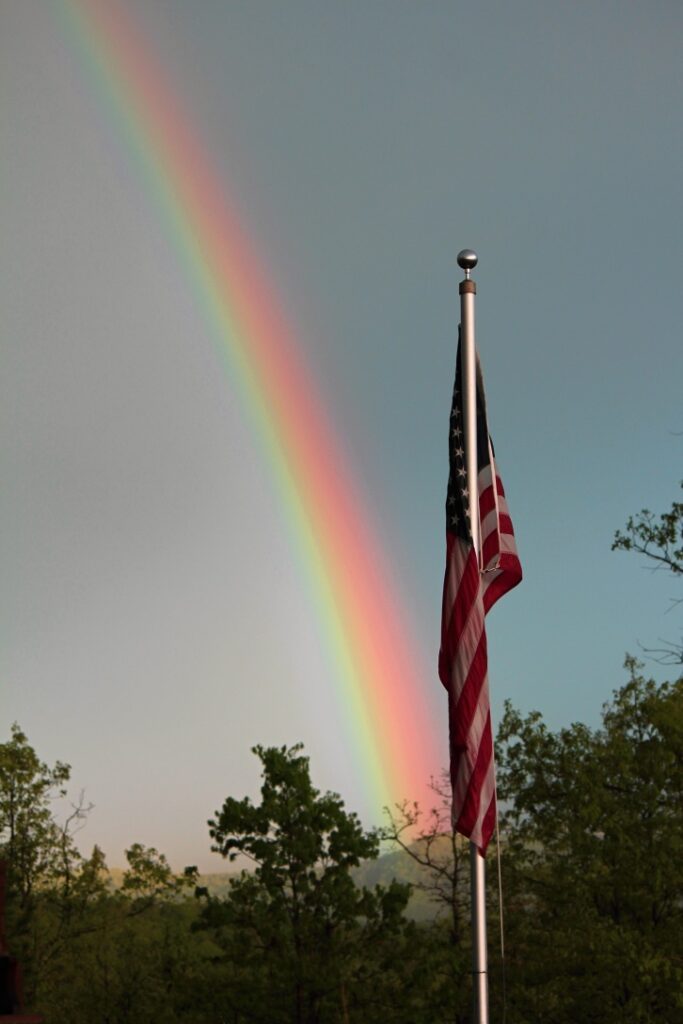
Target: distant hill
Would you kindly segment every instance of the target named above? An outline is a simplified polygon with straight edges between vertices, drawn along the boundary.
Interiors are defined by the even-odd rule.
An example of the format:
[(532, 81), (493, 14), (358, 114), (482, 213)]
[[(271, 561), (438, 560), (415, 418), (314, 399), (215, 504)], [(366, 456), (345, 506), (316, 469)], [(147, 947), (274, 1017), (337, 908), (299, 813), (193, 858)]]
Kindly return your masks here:
[(356, 883), (371, 888), (378, 884), (386, 886), (393, 880), (403, 883), (409, 883), (414, 886), (407, 909), (408, 916), (417, 921), (432, 921), (439, 913), (439, 904), (432, 900), (428, 894), (416, 887), (421, 882), (427, 878), (427, 872), (405, 852), (401, 850), (386, 852), (375, 860), (363, 862), (353, 873)]
[[(238, 870), (221, 872), (199, 875), (197, 885), (206, 887), (212, 896), (219, 897), (224, 897), (229, 890), (232, 879), (239, 874)], [(117, 889), (122, 886), (125, 869), (114, 867), (107, 869), (108, 880), (112, 889)]]
[[(394, 880), (403, 883), (410, 883), (414, 886), (424, 878), (425, 872), (405, 851), (397, 850), (384, 853), (376, 859), (363, 862), (360, 866), (352, 871), (352, 875), (357, 885), (372, 888), (378, 884), (386, 886)], [(415, 888), (411, 896), (407, 910), (409, 917), (417, 921), (433, 920), (438, 914), (438, 905), (431, 900), (427, 894)], [(207, 888), (213, 897), (224, 898), (228, 893), (233, 879), (239, 875), (240, 871), (226, 871), (200, 875), (198, 879), (198, 884)], [(112, 887), (119, 888), (123, 880), (124, 870), (120, 868), (110, 868), (108, 872)]]
[(241, 873), (238, 871), (226, 871), (200, 875), (198, 879), (198, 885), (207, 888), (211, 896), (218, 898), (225, 898), (229, 891), (232, 880)]

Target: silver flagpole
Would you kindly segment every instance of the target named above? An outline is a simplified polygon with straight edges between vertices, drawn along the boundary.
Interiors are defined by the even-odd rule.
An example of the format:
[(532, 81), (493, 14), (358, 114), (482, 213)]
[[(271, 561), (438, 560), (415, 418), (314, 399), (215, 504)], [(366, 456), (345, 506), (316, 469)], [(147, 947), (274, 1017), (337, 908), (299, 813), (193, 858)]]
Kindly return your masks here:
[[(465, 271), (465, 278), (459, 285), (461, 308), (461, 371), (466, 463), (470, 527), (474, 549), (480, 559), (480, 523), (479, 519), (476, 396), (475, 298), (477, 286), (470, 276), (479, 259), (473, 250), (465, 249), (458, 254), (457, 263)], [(478, 851), (476, 844), (470, 842), (472, 938), (472, 963), (474, 1010), (473, 1024), (485, 1024), (489, 1023), (485, 891), (485, 861)]]

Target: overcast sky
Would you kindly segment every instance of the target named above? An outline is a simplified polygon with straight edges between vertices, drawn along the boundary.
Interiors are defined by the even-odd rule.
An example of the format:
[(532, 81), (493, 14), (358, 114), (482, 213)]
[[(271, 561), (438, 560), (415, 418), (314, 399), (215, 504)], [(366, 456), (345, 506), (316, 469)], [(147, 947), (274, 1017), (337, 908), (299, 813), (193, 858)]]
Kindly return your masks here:
[[(430, 712), (439, 719), (444, 698), (436, 673), (443, 561), (448, 419), (458, 315), (459, 248), (478, 250), (477, 338), (485, 373), (490, 423), (516, 529), (526, 580), (489, 617), (490, 673), (495, 719), (508, 696), (522, 710), (540, 709), (554, 728), (578, 719), (596, 725), (602, 704), (623, 681), (623, 654), (677, 633), (672, 582), (609, 548), (615, 530), (644, 505), (661, 511), (677, 496), (683, 430), (681, 328), (681, 6), (677, 2), (576, 4), (297, 0), (127, 0), (128, 8), (190, 116), (211, 163), (240, 212), (350, 458), (369, 517), (376, 523), (417, 640)], [(2, 706), (4, 737), (17, 719), (44, 760), (71, 762), (74, 786), (96, 804), (82, 844), (101, 843), (113, 865), (133, 840), (157, 846), (173, 861), (219, 871), (221, 859), (209, 854), (205, 821), (226, 796), (257, 792), (252, 743), (306, 743), (317, 785), (337, 789), (369, 825), (377, 822), (336, 716), (329, 661), (268, 465), (140, 167), (97, 89), (85, 53), (61, 15), (61, 0), (2, 0), (0, 7), (0, 373)], [(437, 763), (446, 758), (446, 719), (434, 738)]]

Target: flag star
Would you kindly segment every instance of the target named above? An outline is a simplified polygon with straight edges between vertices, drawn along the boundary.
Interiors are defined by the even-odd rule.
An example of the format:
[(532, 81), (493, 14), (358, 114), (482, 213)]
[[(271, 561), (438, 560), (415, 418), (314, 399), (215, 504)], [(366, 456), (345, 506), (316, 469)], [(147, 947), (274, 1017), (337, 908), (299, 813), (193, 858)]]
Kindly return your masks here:
[(450, 522), (452, 526), (457, 526), (459, 522), (459, 518), (456, 514), (450, 518)]
[(460, 447), (459, 447), (455, 449), (454, 453), (457, 459), (458, 458), (462, 458), (464, 454), (464, 450)]
[(456, 500), (454, 496), (452, 495), (450, 496), (449, 496), (447, 504), (450, 506), (455, 504)]
[(451, 433), (453, 437), (459, 439), (462, 434), (462, 432), (459, 426), (456, 426), (452, 431)]
[(463, 499), (469, 497), (469, 492), (467, 487), (465, 487), (461, 489), (461, 495)]
[(458, 467), (457, 472), (458, 476), (462, 477), (466, 477), (466, 470), (465, 468), (461, 466), (462, 467)]

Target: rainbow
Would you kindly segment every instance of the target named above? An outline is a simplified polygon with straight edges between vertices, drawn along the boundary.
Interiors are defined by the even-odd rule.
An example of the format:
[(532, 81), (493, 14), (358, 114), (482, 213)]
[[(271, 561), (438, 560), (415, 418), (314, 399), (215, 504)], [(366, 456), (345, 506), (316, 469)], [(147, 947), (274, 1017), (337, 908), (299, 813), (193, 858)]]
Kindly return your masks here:
[(382, 558), (379, 538), (372, 530), (340, 440), (333, 435), (320, 395), (295, 344), (295, 332), (284, 318), (223, 181), (218, 179), (185, 111), (140, 30), (120, 5), (110, 0), (63, 0), (63, 9), (72, 34), (118, 124), (118, 129), (143, 169), (148, 188), (162, 208), (170, 232), (211, 329), (215, 335), (273, 473), (313, 597), (312, 604), (324, 636), (350, 746), (350, 766), (359, 773), (371, 804), (378, 807), (404, 797), (423, 798), (428, 777), (438, 769), (438, 753), (444, 749), (429, 713), (428, 687), (436, 686), (436, 680), (421, 673), (406, 618), (398, 604), (396, 587)]

